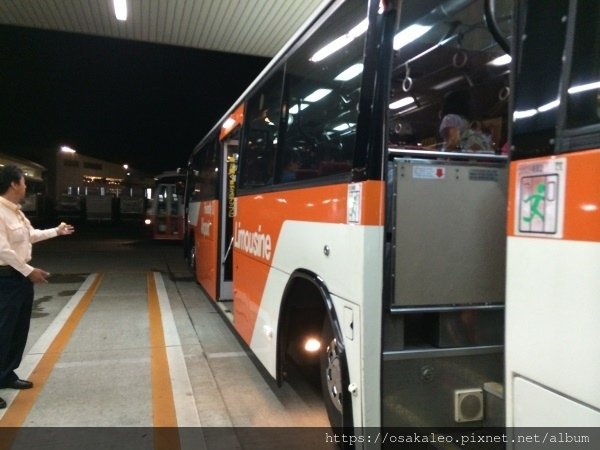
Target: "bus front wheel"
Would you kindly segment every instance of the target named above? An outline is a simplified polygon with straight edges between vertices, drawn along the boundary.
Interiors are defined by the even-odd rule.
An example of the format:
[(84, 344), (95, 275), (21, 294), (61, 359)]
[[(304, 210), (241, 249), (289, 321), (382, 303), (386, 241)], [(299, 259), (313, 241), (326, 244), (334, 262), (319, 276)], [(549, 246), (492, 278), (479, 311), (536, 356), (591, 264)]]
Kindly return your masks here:
[(347, 367), (343, 350), (334, 334), (329, 318), (325, 317), (322, 333), (322, 346), (320, 358), (321, 385), (326, 409), (332, 429), (342, 428), (344, 426), (343, 421), (343, 407), (344, 401), (343, 374)]

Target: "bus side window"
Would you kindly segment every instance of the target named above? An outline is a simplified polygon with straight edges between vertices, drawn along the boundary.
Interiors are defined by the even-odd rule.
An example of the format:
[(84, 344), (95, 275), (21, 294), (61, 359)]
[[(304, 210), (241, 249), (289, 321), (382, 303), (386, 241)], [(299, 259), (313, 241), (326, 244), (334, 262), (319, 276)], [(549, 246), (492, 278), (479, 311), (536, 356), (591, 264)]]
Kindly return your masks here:
[[(366, 2), (352, 0), (346, 2), (304, 42), (293, 52), (286, 64), (284, 108), (286, 116), (282, 124), (283, 146), (275, 181), (284, 182), (289, 181), (285, 165), (296, 154), (298, 164), (295, 180), (322, 177), (343, 173), (350, 173), (354, 152), (363, 66), (363, 54), (365, 45), (367, 6)], [(341, 49), (329, 53), (325, 50), (332, 47), (330, 43), (350, 35), (354, 36)]]
[(192, 170), (194, 182), (194, 187), (190, 198), (194, 201), (210, 200), (215, 198), (218, 191), (218, 183), (216, 170), (218, 166), (215, 139), (212, 139), (201, 149), (193, 156), (192, 163)]
[(265, 82), (252, 96), (247, 104), (245, 123), (244, 143), (241, 151), (240, 176), (240, 188), (262, 187), (271, 183), (273, 175), (273, 164), (278, 142), (281, 111), (282, 73), (279, 71), (270, 79)]
[[(481, 152), (485, 153), (498, 152), (506, 140), (507, 133), (508, 89), (508, 65), (510, 58), (498, 46), (489, 45), (490, 36), (483, 21), (482, 4), (471, 3), (468, 7), (456, 9), (452, 14), (452, 21), (434, 16), (426, 2), (415, 2), (411, 14), (401, 16), (394, 42), (395, 48), (388, 109), (389, 127), (388, 144), (392, 147), (408, 150), (455, 151)], [(407, 39), (405, 30), (423, 23), (429, 24), (416, 39)], [(505, 3), (497, 12), (497, 16), (510, 17), (512, 5)], [(505, 34), (510, 34), (510, 21), (500, 22)]]
[(577, 25), (575, 29), (575, 35), (573, 51), (573, 57), (567, 101), (567, 128), (575, 128), (588, 125), (598, 124), (600, 120), (600, 106), (598, 81), (600, 77), (600, 34), (597, 29), (600, 24), (600, 5), (596, 2), (579, 2), (577, 8)]

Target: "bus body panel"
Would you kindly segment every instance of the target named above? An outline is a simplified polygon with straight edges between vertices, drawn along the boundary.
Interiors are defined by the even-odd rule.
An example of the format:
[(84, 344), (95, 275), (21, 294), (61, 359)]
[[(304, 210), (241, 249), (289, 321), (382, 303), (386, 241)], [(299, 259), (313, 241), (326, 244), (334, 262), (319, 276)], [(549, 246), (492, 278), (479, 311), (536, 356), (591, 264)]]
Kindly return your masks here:
[[(234, 242), (234, 323), (237, 330), (272, 376), (276, 376), (277, 333), (284, 290), (292, 274), (297, 270), (306, 270), (319, 277), (330, 293), (343, 334), (351, 384), (358, 387), (352, 398), (355, 423), (375, 425), (379, 422), (380, 346), (379, 329), (382, 308), (379, 302), (365, 307), (369, 300), (381, 296), (381, 276), (383, 256), (383, 225), (346, 224), (349, 190), (357, 191), (361, 205), (370, 205), (364, 210), (357, 206), (361, 219), (371, 223), (379, 221), (383, 184), (378, 182), (367, 182), (360, 185), (340, 185), (251, 196), (238, 198)], [(257, 202), (266, 202), (265, 206), (257, 207)], [(258, 240), (262, 240), (262, 245), (254, 245)]]
[[(298, 269), (306, 269), (318, 275), (330, 289), (332, 301), (342, 329), (351, 382), (359, 388), (353, 398), (354, 418), (357, 422), (363, 408), (366, 412), (359, 423), (376, 425), (379, 415), (379, 396), (374, 394), (379, 391), (379, 366), (380, 340), (377, 326), (380, 320), (381, 310), (375, 305), (365, 306), (372, 297), (380, 295), (381, 289), (380, 275), (383, 227), (317, 223), (313, 222), (286, 221), (282, 228), (271, 267), (268, 274), (259, 306), (249, 301), (254, 294), (248, 289), (244, 291), (248, 295), (240, 295), (238, 288), (239, 279), (234, 276), (234, 296), (235, 326), (242, 336), (251, 331), (250, 348), (272, 376), (276, 376), (276, 339), (283, 294), (291, 273)], [(262, 264), (251, 272), (260, 277), (265, 270), (266, 266)], [(330, 257), (323, 255), (324, 244), (330, 247)], [(342, 278), (335, 275), (341, 271), (346, 275)], [(298, 239), (299, 234), (306, 237), (302, 240)], [(235, 265), (240, 260), (236, 254)], [(248, 277), (249, 283), (253, 278), (256, 284), (256, 278)], [(247, 322), (255, 318), (254, 324)], [(246, 266), (246, 273), (250, 271)]]
[[(600, 379), (600, 358), (583, 357), (580, 349), (584, 346), (586, 355), (600, 355), (600, 333), (597, 323), (600, 313), (600, 151), (594, 150), (514, 162), (511, 168), (507, 258), (507, 312), (506, 335), (507, 426), (527, 426), (531, 423), (538, 425), (551, 426), (557, 423), (552, 412), (561, 410), (563, 403), (576, 402), (588, 409), (588, 417), (594, 417), (594, 426), (600, 426), (600, 392), (591, 380)], [(538, 203), (535, 215), (530, 204), (524, 209), (524, 203), (532, 203), (530, 192), (520, 192), (517, 188), (530, 175), (532, 165), (540, 169), (534, 183), (545, 185), (544, 200), (554, 192), (564, 192), (563, 201)], [(532, 398), (543, 398), (546, 405), (541, 415), (531, 416), (540, 405), (532, 404)], [(546, 225), (556, 232), (538, 233), (542, 228), (542, 216), (546, 221), (552, 218), (557, 225)], [(531, 238), (524, 232), (522, 224), (529, 217), (532, 224)], [(549, 190), (547, 181), (559, 184)], [(554, 171), (553, 164), (558, 162), (561, 166)]]
[(196, 248), (195, 276), (197, 281), (205, 290), (211, 300), (217, 300), (217, 285), (218, 263), (217, 259), (218, 243), (218, 214), (219, 200), (209, 200), (198, 202), (190, 203), (189, 217), (190, 223), (190, 230), (194, 236), (194, 244)]
[(515, 400), (514, 415), (513, 421), (520, 427), (597, 427), (600, 420), (600, 412), (594, 410), (588, 406), (552, 391), (531, 381), (521, 377), (515, 377), (513, 393), (513, 400)]
[[(236, 327), (246, 342), (250, 342), (267, 279), (269, 265), (288, 274), (299, 268), (308, 270), (323, 278), (330, 292), (345, 298), (351, 298), (361, 292), (362, 275), (364, 268), (360, 258), (362, 250), (361, 245), (366, 246), (363, 239), (355, 243), (352, 229), (355, 225), (346, 225), (348, 184), (241, 197), (237, 198), (234, 228), (234, 299), (236, 311), (245, 318), (241, 323), (236, 322)], [(372, 219), (368, 214), (373, 208), (373, 204), (380, 204), (382, 184), (377, 182), (366, 182), (361, 198), (361, 203), (369, 206), (368, 211), (359, 215), (367, 221), (375, 221), (382, 216), (377, 212)], [(340, 267), (350, 264), (348, 276), (339, 277)], [(371, 248), (382, 247), (380, 241), (367, 244)], [(329, 246), (330, 256), (324, 256), (325, 246)], [(329, 230), (333, 230), (331, 239), (325, 237)], [(380, 189), (375, 188), (374, 184), (380, 185)], [(356, 272), (355, 278), (349, 275)]]

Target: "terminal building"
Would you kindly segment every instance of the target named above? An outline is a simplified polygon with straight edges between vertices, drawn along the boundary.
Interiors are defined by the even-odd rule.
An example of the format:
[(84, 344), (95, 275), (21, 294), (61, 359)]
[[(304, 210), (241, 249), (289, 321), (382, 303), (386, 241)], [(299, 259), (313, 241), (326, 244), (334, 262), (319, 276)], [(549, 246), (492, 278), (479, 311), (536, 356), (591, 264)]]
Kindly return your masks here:
[[(143, 220), (146, 204), (146, 199), (150, 197), (154, 181), (152, 177), (125, 164), (122, 165), (81, 154), (67, 147), (61, 149), (44, 151), (29, 149), (15, 149), (9, 153), (21, 155), (15, 156), (7, 153), (0, 155), (0, 163), (8, 162), (20, 166), (26, 174), (29, 194), (24, 209), (30, 218), (40, 222), (59, 218), (73, 220), (100, 220), (104, 221), (127, 220)], [(20, 156), (25, 154), (30, 160)]]

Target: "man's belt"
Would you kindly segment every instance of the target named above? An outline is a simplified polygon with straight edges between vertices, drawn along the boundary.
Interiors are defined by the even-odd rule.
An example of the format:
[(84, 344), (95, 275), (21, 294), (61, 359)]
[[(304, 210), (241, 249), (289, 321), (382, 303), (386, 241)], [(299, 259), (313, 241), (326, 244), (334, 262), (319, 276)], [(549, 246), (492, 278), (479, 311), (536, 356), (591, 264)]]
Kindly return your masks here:
[(0, 266), (0, 277), (8, 277), (19, 276), (23, 276), (22, 274), (11, 266)]

